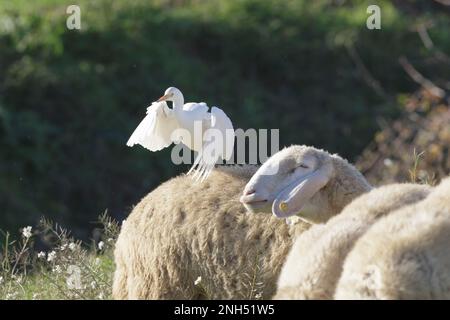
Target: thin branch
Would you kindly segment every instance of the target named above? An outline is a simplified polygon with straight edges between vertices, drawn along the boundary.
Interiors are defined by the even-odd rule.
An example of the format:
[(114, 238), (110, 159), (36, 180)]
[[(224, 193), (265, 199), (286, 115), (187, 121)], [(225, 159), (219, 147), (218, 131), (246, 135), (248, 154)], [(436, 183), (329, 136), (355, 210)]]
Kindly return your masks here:
[(450, 63), (450, 57), (443, 52), (437, 48), (435, 46), (430, 36), (429, 37), (428, 29), (433, 26), (433, 22), (429, 22), (427, 23), (422, 23), (416, 26), (416, 30), (419, 35), (420, 38), (426, 49), (433, 52), (436, 59), (441, 61), (445, 63)]
[(353, 45), (347, 45), (346, 47), (349, 54), (362, 76), (365, 81), (368, 85), (370, 87), (380, 96), (386, 99), (388, 99), (388, 97), (385, 91), (382, 87), (378, 80), (375, 79), (363, 62), (360, 56), (356, 50)]
[(446, 94), (445, 90), (437, 86), (431, 81), (418, 72), (405, 56), (401, 56), (399, 59), (399, 62), (405, 71), (412, 79), (414, 81), (420, 85), (426, 90), (435, 96), (440, 98), (444, 98)]
[(425, 24), (419, 24), (416, 29), (418, 33), (420, 38), (422, 41), (424, 45), (428, 50), (432, 50), (434, 47), (434, 46), (433, 42), (428, 33), (427, 26), (426, 28)]
[(433, 0), (445, 6), (450, 6), (450, 0)]

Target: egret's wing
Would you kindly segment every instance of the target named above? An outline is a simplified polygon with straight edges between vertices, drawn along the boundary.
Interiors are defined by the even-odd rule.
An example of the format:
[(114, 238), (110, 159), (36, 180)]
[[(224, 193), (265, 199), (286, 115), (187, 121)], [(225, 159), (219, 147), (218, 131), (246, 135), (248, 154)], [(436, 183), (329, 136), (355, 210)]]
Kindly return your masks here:
[(222, 132), (223, 140), (223, 148), (220, 157), (225, 160), (229, 160), (232, 156), (234, 147), (235, 135), (233, 125), (229, 117), (225, 113), (224, 111), (217, 107), (212, 107), (211, 112), (211, 128), (217, 129)]
[(209, 108), (205, 102), (195, 103), (197, 102), (192, 102), (184, 104), (183, 109), (183, 110), (188, 111), (189, 111), (208, 112)]
[(178, 128), (178, 124), (176, 119), (164, 100), (163, 102), (153, 103), (147, 110), (147, 114), (135, 130), (127, 142), (127, 146), (134, 146), (135, 144), (139, 144), (151, 151), (158, 151), (169, 146), (172, 142), (172, 132)]
[[(211, 108), (210, 129), (205, 132), (204, 137), (205, 142), (203, 145), (202, 149), (198, 154), (191, 169), (189, 170), (188, 175), (194, 171), (195, 171), (193, 178), (197, 180), (201, 179), (201, 181), (207, 178), (220, 158), (227, 160), (231, 158), (233, 152), (235, 135), (232, 123), (228, 116), (220, 109), (216, 107)], [(218, 134), (221, 137), (217, 137)]]

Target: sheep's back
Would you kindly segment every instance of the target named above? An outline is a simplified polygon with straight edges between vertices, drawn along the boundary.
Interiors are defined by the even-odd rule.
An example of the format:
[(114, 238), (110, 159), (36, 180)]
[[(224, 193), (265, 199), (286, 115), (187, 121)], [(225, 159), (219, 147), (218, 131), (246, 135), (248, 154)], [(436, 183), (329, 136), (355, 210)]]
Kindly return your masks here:
[(181, 175), (162, 184), (141, 200), (127, 219), (122, 231), (124, 241), (132, 245), (132, 257), (142, 264), (143, 269), (147, 266), (183, 264), (183, 278), (188, 284), (193, 282), (198, 276), (202, 277), (210, 298), (251, 298), (253, 294), (262, 293), (264, 298), (270, 298), (274, 291), (277, 276), (290, 247), (292, 234), (309, 226), (301, 222), (292, 229), (282, 220), (276, 218), (269, 214), (248, 214), (239, 199), (245, 185), (256, 170), (257, 166), (234, 166), (215, 169), (204, 183), (195, 183), (190, 176)]

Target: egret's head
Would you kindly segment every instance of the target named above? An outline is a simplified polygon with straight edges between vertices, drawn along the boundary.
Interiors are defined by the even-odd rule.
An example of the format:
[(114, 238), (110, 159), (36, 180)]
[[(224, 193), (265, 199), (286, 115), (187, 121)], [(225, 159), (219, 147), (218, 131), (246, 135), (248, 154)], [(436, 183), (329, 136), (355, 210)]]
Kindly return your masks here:
[(172, 102), (178, 99), (183, 98), (183, 96), (180, 90), (175, 87), (169, 87), (164, 93), (164, 95), (157, 100), (158, 102), (165, 101), (172, 101)]

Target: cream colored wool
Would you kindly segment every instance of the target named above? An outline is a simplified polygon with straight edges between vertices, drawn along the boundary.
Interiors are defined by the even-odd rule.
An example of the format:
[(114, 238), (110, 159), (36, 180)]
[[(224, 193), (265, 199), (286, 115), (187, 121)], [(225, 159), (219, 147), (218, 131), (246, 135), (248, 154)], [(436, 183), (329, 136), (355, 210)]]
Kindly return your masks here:
[(450, 178), (446, 178), (425, 200), (396, 211), (376, 223), (357, 243), (345, 262), (342, 276), (338, 283), (336, 294), (336, 299), (450, 299)]
[(282, 269), (278, 283), (277, 293), (274, 299), (332, 299), (342, 271), (342, 267), (346, 257), (359, 237), (363, 235), (371, 225), (381, 217), (393, 211), (406, 205), (420, 201), (427, 196), (431, 188), (423, 185), (409, 184), (394, 184), (375, 189), (359, 197), (345, 207), (340, 214), (332, 218), (325, 224), (315, 225), (298, 237), (293, 246)]
[[(274, 294), (279, 271), (291, 246), (293, 237), (307, 229), (309, 224), (301, 222), (293, 226), (287, 225), (284, 220), (262, 213), (249, 214), (239, 201), (242, 190), (257, 168), (253, 166), (218, 167), (205, 182), (196, 185), (190, 177), (182, 175), (165, 182), (141, 200), (124, 223), (116, 244), (115, 255), (116, 268), (113, 286), (114, 299), (194, 299), (199, 298), (222, 299), (251, 299), (260, 294), (262, 298), (270, 298)], [(281, 151), (299, 157), (306, 153), (316, 153), (319, 159), (332, 165), (333, 175), (326, 186), (311, 199), (318, 209), (318, 215), (326, 217), (338, 213), (349, 201), (370, 189), (368, 183), (355, 168), (339, 157), (310, 147), (294, 146)], [(197, 285), (193, 284), (199, 276), (202, 281)]]

